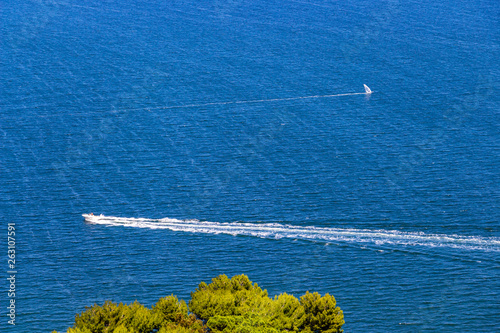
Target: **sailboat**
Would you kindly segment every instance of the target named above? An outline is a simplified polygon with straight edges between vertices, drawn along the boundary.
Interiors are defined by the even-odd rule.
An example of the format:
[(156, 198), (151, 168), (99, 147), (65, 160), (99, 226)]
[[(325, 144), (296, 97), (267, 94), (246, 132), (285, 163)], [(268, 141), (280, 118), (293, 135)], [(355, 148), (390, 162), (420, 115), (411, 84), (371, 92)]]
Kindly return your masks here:
[(365, 84), (364, 85), (365, 93), (367, 94), (371, 94), (372, 92), (370, 88)]

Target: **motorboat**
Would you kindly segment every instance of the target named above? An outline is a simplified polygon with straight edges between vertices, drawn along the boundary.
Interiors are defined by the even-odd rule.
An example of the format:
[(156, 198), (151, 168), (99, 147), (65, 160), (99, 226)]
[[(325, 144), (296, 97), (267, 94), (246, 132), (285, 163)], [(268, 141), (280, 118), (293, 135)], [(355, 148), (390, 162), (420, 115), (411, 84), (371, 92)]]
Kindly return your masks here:
[(86, 222), (92, 222), (94, 223), (98, 221), (99, 219), (104, 217), (104, 215), (103, 214), (97, 215), (95, 215), (92, 213), (88, 214), (82, 214)]

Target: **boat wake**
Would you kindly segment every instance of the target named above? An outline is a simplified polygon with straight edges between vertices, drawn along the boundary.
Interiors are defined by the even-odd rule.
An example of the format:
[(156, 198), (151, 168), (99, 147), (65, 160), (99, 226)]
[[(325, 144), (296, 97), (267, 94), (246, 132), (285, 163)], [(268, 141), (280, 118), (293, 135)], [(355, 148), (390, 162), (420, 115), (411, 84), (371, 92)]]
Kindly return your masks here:
[[(314, 99), (329, 98), (345, 96), (364, 95), (371, 95), (372, 91), (364, 83), (365, 92), (353, 93), (332, 94), (326, 95), (315, 95), (295, 97), (280, 98), (266, 99), (244, 100), (231, 101), (219, 102), (212, 102), (192, 104), (175, 105), (158, 107), (154, 107), (146, 108), (149, 110), (161, 110), (170, 109), (189, 108), (193, 108), (209, 106), (225, 105), (238, 104), (247, 104), (260, 103), (273, 102), (288, 101), (310, 99)], [(132, 110), (142, 110), (143, 108), (139, 109), (129, 109)]]
[(500, 238), (490, 237), (468, 236), (440, 234), (428, 234), (421, 232), (405, 232), (389, 230), (378, 230), (339, 228), (329, 228), (309, 226), (295, 226), (286, 224), (274, 223), (213, 222), (194, 220), (182, 220), (166, 218), (158, 219), (136, 218), (127, 218), (101, 215), (97, 216), (84, 214), (85, 220), (90, 223), (112, 226), (119, 226), (155, 229), (166, 229), (174, 231), (197, 233), (238, 235), (239, 236), (250, 236), (271, 239), (280, 239), (284, 238), (332, 243), (351, 243), (371, 245), (389, 245), (420, 246), (436, 248), (453, 248), (474, 251), (487, 251), (500, 252)]

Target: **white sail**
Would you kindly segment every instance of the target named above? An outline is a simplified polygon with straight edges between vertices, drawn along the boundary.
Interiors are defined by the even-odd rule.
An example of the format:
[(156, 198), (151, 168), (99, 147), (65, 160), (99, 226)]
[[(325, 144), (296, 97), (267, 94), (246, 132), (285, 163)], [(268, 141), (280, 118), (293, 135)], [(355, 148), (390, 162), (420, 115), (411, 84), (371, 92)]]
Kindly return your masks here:
[(365, 84), (364, 83), (364, 87), (366, 94), (371, 94), (372, 92), (370, 88)]

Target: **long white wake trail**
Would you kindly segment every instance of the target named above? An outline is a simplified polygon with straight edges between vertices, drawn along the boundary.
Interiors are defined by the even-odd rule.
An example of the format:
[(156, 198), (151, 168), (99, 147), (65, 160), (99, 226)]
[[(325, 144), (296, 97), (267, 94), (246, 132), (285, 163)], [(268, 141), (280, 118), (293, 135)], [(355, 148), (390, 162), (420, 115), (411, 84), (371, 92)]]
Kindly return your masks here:
[(277, 239), (283, 238), (338, 243), (360, 243), (380, 245), (392, 245), (421, 246), (439, 248), (444, 247), (462, 249), (500, 252), (500, 238), (490, 237), (468, 236), (437, 234), (427, 234), (420, 232), (404, 232), (388, 230), (375, 230), (340, 228), (306, 227), (275, 223), (252, 223), (232, 222), (228, 223), (191, 220), (182, 220), (166, 218), (160, 219), (128, 218), (109, 216), (93, 216), (84, 214), (86, 222), (105, 225), (155, 229), (168, 229), (174, 231), (197, 233), (238, 235)]
[(294, 97), (267, 99), (243, 100), (232, 101), (218, 102), (212, 102), (192, 104), (177, 105), (158, 107), (152, 107), (147, 110), (160, 110), (169, 109), (188, 108), (192, 108), (208, 106), (226, 105), (237, 104), (244, 104), (261, 103), (272, 102), (287, 101), (309, 99), (313, 99), (328, 98), (345, 96), (364, 95), (371, 95), (372, 91), (364, 84), (365, 92), (355, 93), (330, 94), (328, 95), (315, 95)]

